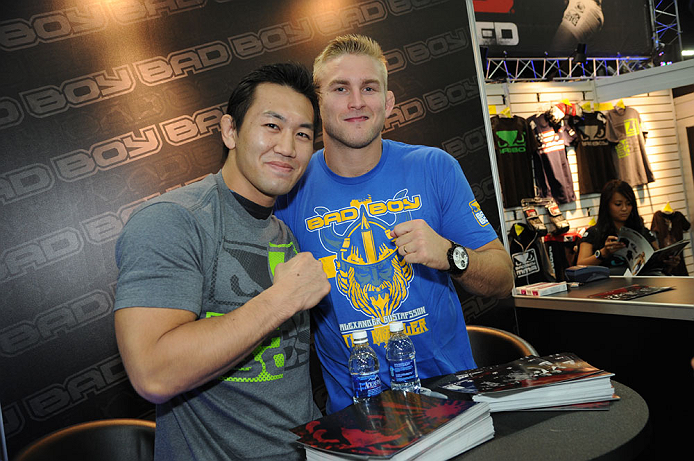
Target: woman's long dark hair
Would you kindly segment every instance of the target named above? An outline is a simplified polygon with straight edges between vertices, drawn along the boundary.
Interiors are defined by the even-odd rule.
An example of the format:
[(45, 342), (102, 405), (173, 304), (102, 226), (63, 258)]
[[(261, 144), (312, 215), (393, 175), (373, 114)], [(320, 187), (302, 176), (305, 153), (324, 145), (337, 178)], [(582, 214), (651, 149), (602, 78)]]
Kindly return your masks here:
[(600, 236), (600, 240), (604, 241), (608, 235), (617, 235), (618, 231), (610, 214), (610, 201), (616, 192), (621, 193), (625, 198), (631, 202), (632, 210), (625, 223), (626, 226), (639, 232), (644, 227), (643, 220), (638, 213), (636, 197), (632, 188), (626, 181), (615, 179), (607, 182), (601, 192), (599, 211), (596, 227)]

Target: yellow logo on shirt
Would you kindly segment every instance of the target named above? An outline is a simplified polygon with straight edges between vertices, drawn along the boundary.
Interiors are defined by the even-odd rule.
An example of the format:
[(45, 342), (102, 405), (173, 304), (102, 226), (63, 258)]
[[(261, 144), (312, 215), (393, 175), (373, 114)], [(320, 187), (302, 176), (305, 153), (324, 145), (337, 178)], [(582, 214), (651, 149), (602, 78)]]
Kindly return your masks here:
[(626, 137), (631, 137), (640, 135), (640, 127), (638, 119), (633, 118), (631, 119), (625, 119), (624, 125)]
[(470, 208), (478, 223), (482, 228), (490, 223), (489, 222), (486, 217), (481, 208), (477, 200), (474, 200), (469, 203)]

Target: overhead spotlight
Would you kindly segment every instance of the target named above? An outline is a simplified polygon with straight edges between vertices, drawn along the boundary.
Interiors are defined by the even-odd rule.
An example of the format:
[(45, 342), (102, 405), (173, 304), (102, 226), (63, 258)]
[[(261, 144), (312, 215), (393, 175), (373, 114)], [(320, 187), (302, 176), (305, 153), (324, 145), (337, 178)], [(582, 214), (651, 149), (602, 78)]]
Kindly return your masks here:
[(586, 52), (587, 48), (586, 44), (582, 43), (578, 43), (576, 49), (574, 53), (574, 62), (581, 64), (585, 64), (587, 61)]
[(664, 46), (661, 42), (656, 48), (652, 59), (653, 65), (658, 66), (662, 66), (669, 65), (682, 60), (684, 55), (682, 51), (680, 51), (679, 46), (675, 43), (665, 44)]

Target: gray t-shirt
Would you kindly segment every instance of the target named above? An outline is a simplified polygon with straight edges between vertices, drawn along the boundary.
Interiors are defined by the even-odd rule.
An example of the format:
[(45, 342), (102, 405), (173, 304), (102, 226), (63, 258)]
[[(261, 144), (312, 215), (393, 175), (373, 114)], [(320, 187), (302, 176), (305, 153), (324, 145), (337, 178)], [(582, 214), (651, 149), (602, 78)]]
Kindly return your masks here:
[(605, 114), (608, 120), (607, 127), (607, 139), (611, 142), (616, 143), (613, 152), (614, 163), (617, 177), (633, 186), (641, 185), (655, 181), (646, 152), (645, 139), (642, 127), (640, 115), (637, 110), (631, 107), (616, 107)]
[[(144, 307), (186, 309), (198, 315), (198, 319), (225, 314), (239, 307), (271, 285), (275, 265), (292, 257), (298, 250), (294, 236), (284, 224), (273, 216), (263, 220), (251, 217), (239, 204), (218, 173), (191, 185), (172, 191), (147, 202), (130, 217), (116, 245), (116, 259), (119, 269), (115, 308)], [(304, 310), (286, 322), (250, 355), (224, 376), (157, 406), (155, 450), (155, 459), (164, 461), (248, 459), (277, 460), (302, 459), (303, 451), (293, 442), (296, 438), (289, 429), (322, 416), (313, 401), (309, 369), (309, 314)]]

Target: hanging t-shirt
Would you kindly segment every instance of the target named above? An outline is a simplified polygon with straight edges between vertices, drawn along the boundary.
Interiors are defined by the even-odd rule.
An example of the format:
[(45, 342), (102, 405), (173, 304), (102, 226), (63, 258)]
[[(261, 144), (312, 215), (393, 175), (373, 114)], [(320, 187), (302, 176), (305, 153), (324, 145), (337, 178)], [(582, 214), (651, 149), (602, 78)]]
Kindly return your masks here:
[(524, 118), (517, 116), (509, 118), (505, 117), (493, 116), (491, 120), (496, 156), (502, 191), (503, 203), (505, 208), (520, 206), (521, 199), (535, 196), (532, 161), (532, 156), (537, 148), (537, 142), (527, 122)]
[(607, 119), (604, 113), (599, 112), (583, 112), (582, 116), (572, 117), (570, 123), (574, 128), (577, 134), (576, 147), (576, 152), (579, 188), (581, 194), (599, 193), (604, 185), (610, 180), (617, 178), (612, 155), (612, 147), (607, 138)]
[(540, 190), (541, 197), (553, 197), (557, 203), (569, 203), (577, 200), (573, 187), (573, 181), (566, 153), (565, 146), (570, 143), (570, 135), (565, 130), (558, 130), (548, 122), (545, 114), (538, 114), (527, 119), (529, 126), (533, 131), (539, 146), (534, 157), (535, 173), (535, 178)]
[[(651, 227), (651, 231), (655, 232), (658, 239), (659, 247), (662, 248), (683, 239), (684, 233), (691, 228), (691, 224), (681, 212), (677, 211), (670, 213), (666, 213), (658, 210), (653, 216)], [(678, 264), (669, 271), (669, 275), (688, 276), (688, 272), (683, 256)]]
[(616, 144), (612, 153), (617, 177), (633, 186), (645, 184), (655, 181), (646, 153), (645, 142), (640, 115), (637, 110), (631, 107), (616, 107), (605, 114), (608, 120), (607, 129), (607, 140)]

